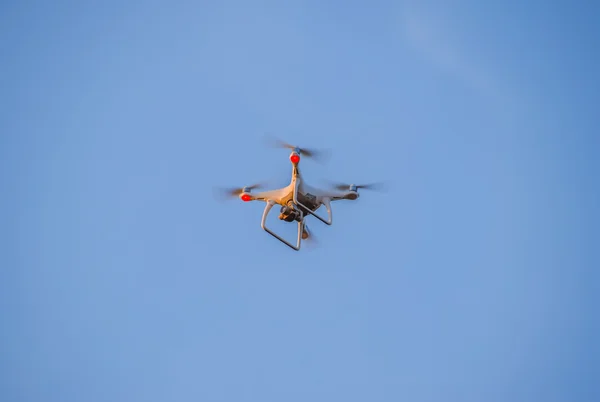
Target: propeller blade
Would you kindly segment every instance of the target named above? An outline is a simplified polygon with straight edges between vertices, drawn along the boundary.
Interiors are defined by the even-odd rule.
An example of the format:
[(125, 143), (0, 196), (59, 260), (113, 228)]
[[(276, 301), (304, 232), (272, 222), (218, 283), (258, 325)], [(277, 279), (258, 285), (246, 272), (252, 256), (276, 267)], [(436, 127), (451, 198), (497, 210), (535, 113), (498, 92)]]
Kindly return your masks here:
[(263, 188), (264, 186), (264, 184), (262, 183), (256, 183), (249, 186), (244, 186), (249, 190), (257, 189), (259, 188)]
[(330, 151), (328, 150), (323, 149), (307, 148), (300, 148), (300, 154), (307, 157), (319, 162), (324, 162), (328, 160), (330, 156)]
[(355, 185), (350, 183), (330, 182), (331, 187), (339, 191), (346, 191), (350, 190), (353, 185), (357, 190), (360, 189), (372, 190), (381, 191), (385, 190), (385, 185), (381, 182), (376, 182), (372, 183)]
[(280, 139), (270, 134), (266, 134), (264, 137), (265, 142), (270, 146), (273, 148), (288, 149), (293, 150), (297, 148), (297, 147)]
[(249, 186), (239, 187), (226, 187), (228, 188), (215, 187), (213, 190), (217, 198), (222, 199), (235, 198), (239, 196), (245, 189), (251, 190), (261, 188), (263, 187), (263, 183), (256, 183)]
[(385, 189), (385, 185), (381, 182), (377, 182), (373, 183), (359, 185), (356, 185), (357, 190), (359, 188), (372, 190), (376, 190), (381, 191)]
[(302, 237), (302, 241), (306, 243), (306, 245), (310, 247), (311, 248), (313, 248), (319, 245), (319, 241), (318, 240), (315, 236), (313, 232), (309, 230), (307, 225), (305, 225)]
[(282, 140), (271, 135), (266, 135), (265, 140), (270, 147), (278, 148), (294, 150), (297, 148), (299, 149), (301, 155), (319, 162), (324, 162), (329, 159), (330, 154), (330, 150), (326, 149), (306, 148), (292, 145)]

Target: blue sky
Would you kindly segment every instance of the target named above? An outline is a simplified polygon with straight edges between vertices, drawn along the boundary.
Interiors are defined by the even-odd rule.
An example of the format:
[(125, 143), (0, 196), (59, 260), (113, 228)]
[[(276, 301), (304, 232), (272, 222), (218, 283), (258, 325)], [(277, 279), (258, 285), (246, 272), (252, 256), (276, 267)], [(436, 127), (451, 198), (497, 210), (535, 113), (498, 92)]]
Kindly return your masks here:
[[(585, 2), (308, 2), (102, 2), (29, 2), (4, 3), (0, 9), (0, 45), (4, 56), (0, 81), (0, 179), (2, 196), (0, 399), (7, 401), (394, 401), (598, 401), (597, 282), (598, 205), (597, 172), (599, 81), (597, 7)], [(324, 179), (353, 182), (388, 181), (386, 193), (364, 192), (358, 201), (333, 203), (334, 223), (330, 228), (311, 218), (309, 225), (320, 242), (296, 254), (259, 228), (264, 203), (215, 202), (213, 186), (241, 186), (265, 179), (274, 187), (286, 185), (291, 171), (287, 151), (268, 149), (260, 142), (265, 132), (302, 146), (332, 149), (330, 163), (300, 162), (307, 181), (318, 186)], [(291, 236), (294, 228), (273, 219), (272, 226)]]

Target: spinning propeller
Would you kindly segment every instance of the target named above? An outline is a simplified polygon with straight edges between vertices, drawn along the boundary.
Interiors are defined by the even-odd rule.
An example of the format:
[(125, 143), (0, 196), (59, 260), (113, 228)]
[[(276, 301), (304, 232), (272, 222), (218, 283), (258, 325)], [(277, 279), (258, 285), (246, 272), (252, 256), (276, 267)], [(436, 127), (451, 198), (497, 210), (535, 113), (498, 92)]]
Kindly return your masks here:
[(380, 181), (376, 183), (363, 184), (359, 185), (342, 183), (332, 183), (332, 187), (340, 191), (356, 191), (359, 189), (366, 189), (370, 190), (381, 191), (385, 189), (385, 186)]
[[(250, 192), (254, 189), (262, 188), (265, 185), (262, 183), (257, 183), (250, 186), (239, 187), (229, 188), (221, 188), (215, 189), (215, 193), (222, 199), (233, 198), (239, 197), (241, 194)], [(244, 199), (242, 195), (242, 200), (247, 201), (250, 199)]]
[(305, 225), (304, 230), (302, 236), (303, 242), (304, 242), (309, 246), (312, 248), (316, 248), (319, 244), (320, 243), (312, 231), (307, 228), (309, 227)]
[(298, 146), (295, 146), (281, 140), (270, 135), (266, 135), (265, 140), (271, 147), (278, 148), (289, 149), (296, 152), (301, 155), (308, 158), (312, 159), (318, 162), (324, 162), (328, 159), (330, 152), (329, 150), (320, 150), (313, 148), (302, 148)]

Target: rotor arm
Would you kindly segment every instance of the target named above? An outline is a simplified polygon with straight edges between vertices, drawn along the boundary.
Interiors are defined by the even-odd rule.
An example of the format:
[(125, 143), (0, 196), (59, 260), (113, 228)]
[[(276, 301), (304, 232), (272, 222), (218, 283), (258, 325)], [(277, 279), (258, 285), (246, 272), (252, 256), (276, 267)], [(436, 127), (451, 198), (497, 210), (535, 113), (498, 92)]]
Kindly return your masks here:
[(317, 192), (319, 196), (330, 201), (347, 200), (355, 200), (359, 197), (358, 193), (350, 191), (334, 191), (318, 190)]
[(325, 195), (324, 197), (328, 199), (330, 202), (333, 201), (342, 200), (347, 199), (347, 196), (345, 194), (341, 194), (337, 193), (334, 195)]
[(283, 190), (279, 189), (277, 190), (265, 191), (256, 193), (251, 195), (253, 201), (258, 201), (271, 202), (269, 201), (275, 199), (279, 198), (282, 191)]

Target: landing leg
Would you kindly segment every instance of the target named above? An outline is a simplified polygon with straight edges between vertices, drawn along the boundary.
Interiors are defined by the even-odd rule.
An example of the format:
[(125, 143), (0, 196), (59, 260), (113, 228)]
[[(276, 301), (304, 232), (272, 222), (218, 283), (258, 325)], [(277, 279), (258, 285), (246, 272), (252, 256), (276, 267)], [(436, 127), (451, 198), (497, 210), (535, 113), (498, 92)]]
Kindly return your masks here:
[(267, 203), (263, 215), (261, 223), (261, 228), (294, 250), (299, 251), (301, 246), (302, 237), (304, 230), (304, 217), (301, 211), (298, 212), (301, 214), (298, 224), (298, 232), (296, 246), (281, 237), (266, 227), (266, 223), (267, 217), (269, 213), (272, 208), (276, 203), (273, 201), (267, 201)]

